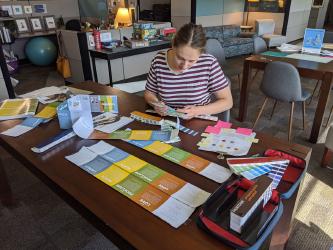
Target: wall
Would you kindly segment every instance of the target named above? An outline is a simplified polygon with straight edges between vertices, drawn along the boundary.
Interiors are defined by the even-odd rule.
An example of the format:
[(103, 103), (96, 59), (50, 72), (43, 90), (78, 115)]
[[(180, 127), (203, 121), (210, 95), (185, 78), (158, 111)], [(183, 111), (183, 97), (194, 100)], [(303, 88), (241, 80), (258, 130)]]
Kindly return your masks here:
[[(62, 16), (65, 22), (68, 20), (75, 18), (79, 18), (79, 9), (77, 0), (48, 0), (44, 1), (30, 1), (30, 5), (37, 4), (46, 4), (47, 9), (48, 13), (47, 14), (43, 14), (35, 13), (31, 16), (54, 15), (56, 18)], [(21, 59), (25, 59), (24, 50), (24, 46), (28, 39), (24, 38), (25, 39), (17, 39), (11, 47), (14, 51), (19, 57)], [(1, 1), (0, 6), (5, 5), (29, 5), (29, 1), (15, 1), (17, 2), (9, 1)], [(8, 48), (8, 45), (3, 47)], [(20, 17), (19, 15), (14, 17)]]
[(283, 33), (282, 32), (283, 25), (285, 13), (278, 13), (260, 12), (249, 12), (248, 21), (248, 25), (253, 25), (251, 26), (255, 27), (255, 20), (258, 19), (273, 19), (275, 22), (275, 29), (274, 33), (279, 34)]
[(318, 8), (311, 8), (310, 17), (308, 24), (308, 27), (311, 28), (323, 28), (325, 20), (326, 14), (328, 8), (329, 2), (329, 0), (324, 0), (323, 2), (323, 6)]
[(208, 1), (202, 0), (197, 0), (196, 13), (196, 23), (201, 24), (206, 27), (209, 26), (223, 25), (234, 24), (239, 24), (239, 25), (243, 23), (244, 9), (245, 0), (212, 0)]
[(294, 41), (303, 38), (305, 28), (307, 27), (311, 9), (312, 4), (312, 0), (292, 0), (291, 3), (289, 16), (286, 35), (287, 37), (287, 42)]
[(191, 20), (191, 0), (171, 0), (171, 19), (173, 27), (174, 27), (177, 29), (178, 29), (183, 25), (190, 22)]

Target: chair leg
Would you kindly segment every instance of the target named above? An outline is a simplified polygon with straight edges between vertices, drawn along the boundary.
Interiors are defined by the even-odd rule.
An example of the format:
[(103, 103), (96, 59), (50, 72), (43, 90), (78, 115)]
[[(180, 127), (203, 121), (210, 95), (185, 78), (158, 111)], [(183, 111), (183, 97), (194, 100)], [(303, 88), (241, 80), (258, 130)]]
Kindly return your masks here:
[(320, 83), (320, 80), (318, 80), (314, 89), (311, 95), (310, 100), (308, 104), (309, 106), (311, 103), (313, 98), (318, 87)]
[(289, 121), (289, 125), (288, 138), (289, 143), (291, 140), (292, 124), (293, 119), (294, 105), (296, 103), (292, 102), (291, 103), (291, 107)]
[(305, 116), (306, 114), (306, 104), (305, 100), (302, 104), (302, 109), (303, 113), (302, 111), (303, 117), (303, 130), (307, 129), (306, 128)]
[(275, 109), (277, 104), (277, 100), (275, 100), (271, 114), (270, 118), (269, 119), (271, 120), (275, 111)]
[(326, 124), (325, 127), (327, 127), (331, 118), (333, 109), (333, 105), (332, 108), (331, 108), (329, 116)]
[(267, 102), (268, 98), (266, 97), (259, 112), (257, 117), (254, 123), (252, 128), (254, 128), (256, 125), (262, 113)]
[(251, 82), (253, 82), (259, 72), (259, 70), (257, 69), (252, 79), (251, 78)]
[(238, 77), (239, 89), (241, 89), (241, 83), (240, 74), (237, 75)]
[(328, 167), (328, 165), (332, 158), (333, 154), (333, 153), (330, 149), (329, 150), (326, 146), (324, 152), (321, 163), (321, 167), (325, 168), (327, 165)]

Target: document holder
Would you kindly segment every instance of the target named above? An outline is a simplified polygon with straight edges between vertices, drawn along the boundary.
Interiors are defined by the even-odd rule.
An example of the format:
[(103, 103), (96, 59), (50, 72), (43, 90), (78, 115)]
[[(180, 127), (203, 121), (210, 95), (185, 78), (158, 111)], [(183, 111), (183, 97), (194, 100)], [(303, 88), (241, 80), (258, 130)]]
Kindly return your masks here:
[(289, 160), (289, 164), (287, 167), (277, 188), (273, 190), (271, 198), (263, 208), (261, 207), (257, 209), (246, 223), (241, 234), (230, 229), (230, 211), (237, 202), (242, 196), (255, 182), (239, 176), (233, 175), (212, 194), (201, 208), (197, 221), (198, 226), (210, 234), (227, 244), (238, 249), (245, 249), (250, 250), (259, 249), (265, 241), (271, 234), (279, 221), (283, 213), (283, 199), (289, 199), (297, 189), (305, 174), (306, 162), (302, 159), (284, 152), (270, 149), (265, 151), (264, 156), (278, 156)]

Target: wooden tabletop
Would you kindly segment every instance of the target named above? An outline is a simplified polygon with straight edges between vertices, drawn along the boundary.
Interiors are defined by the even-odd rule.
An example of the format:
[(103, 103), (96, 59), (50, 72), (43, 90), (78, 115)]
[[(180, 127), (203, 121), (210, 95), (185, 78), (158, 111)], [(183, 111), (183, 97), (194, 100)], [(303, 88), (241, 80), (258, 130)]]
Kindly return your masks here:
[[(230, 249), (226, 245), (207, 234), (197, 227), (196, 222), (198, 208), (189, 220), (179, 228), (175, 229), (138, 205), (65, 159), (65, 156), (75, 153), (83, 146), (88, 146), (98, 142), (94, 140), (83, 140), (75, 137), (42, 154), (33, 153), (30, 148), (42, 142), (60, 131), (57, 119), (51, 122), (43, 125), (17, 138), (7, 137), (0, 134), (0, 143), (5, 148), (16, 158), (35, 173), (35, 170), (45, 176), (58, 187), (95, 215), (104, 227), (114, 232), (117, 236), (112, 238), (111, 234), (107, 235), (111, 240), (117, 243), (117, 237), (122, 239), (137, 249)], [(218, 187), (217, 183), (186, 169), (125, 142), (111, 139), (110, 143), (142, 159), (207, 191), (212, 192)], [(94, 91), (95, 94), (113, 94), (118, 96), (120, 114), (127, 116), (134, 110), (145, 111), (146, 105), (142, 97), (127, 93), (105, 86), (89, 82), (73, 85), (73, 87)], [(308, 160), (312, 150), (304, 146), (289, 143), (258, 132), (259, 143), (252, 146), (249, 154), (262, 153), (269, 148), (280, 149)], [(218, 160), (215, 153), (201, 151), (197, 150), (196, 143), (200, 140), (200, 136), (194, 137), (181, 133), (181, 142), (177, 143), (177, 146), (222, 165), (226, 166), (225, 160)], [(208, 125), (212, 125), (212, 122), (195, 119), (183, 124), (201, 132)], [(128, 126), (134, 129), (157, 129), (156, 126), (147, 125), (137, 122), (133, 122)], [(277, 243), (282, 231), (288, 233), (290, 221), (290, 216), (287, 216), (282, 224), (282, 229), (278, 229)], [(0, 125), (0, 132), (12, 127), (17, 121), (2, 121)], [(293, 210), (294, 206), (290, 206), (289, 210)]]

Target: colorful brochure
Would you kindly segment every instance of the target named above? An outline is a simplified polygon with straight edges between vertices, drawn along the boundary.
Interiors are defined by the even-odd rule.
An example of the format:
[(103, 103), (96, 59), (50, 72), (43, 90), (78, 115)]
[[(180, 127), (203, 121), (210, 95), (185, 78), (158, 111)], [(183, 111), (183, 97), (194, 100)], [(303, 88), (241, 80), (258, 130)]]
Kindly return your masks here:
[(236, 156), (240, 156), (248, 154), (252, 144), (259, 141), (255, 139), (256, 133), (250, 129), (246, 128), (242, 128), (232, 129), (230, 128), (232, 124), (220, 121), (219, 120), (215, 126), (209, 126), (205, 129), (205, 133), (201, 134), (204, 138), (197, 144), (200, 150), (216, 152)]
[(187, 220), (191, 215), (196, 207), (204, 203), (210, 194), (193, 185), (186, 182), (140, 159), (102, 141), (90, 147), (84, 147), (78, 152), (65, 158), (70, 161), (124, 195), (136, 203), (160, 218), (174, 227), (177, 228)]
[(0, 106), (0, 121), (2, 120), (6, 120), (23, 118), (34, 115), (37, 109), (38, 104), (38, 100), (36, 99), (24, 98), (26, 99), (8, 99), (3, 101)]
[(152, 153), (162, 157), (179, 165), (208, 178), (219, 183), (226, 181), (232, 174), (230, 170), (215, 163), (211, 162), (193, 154), (168, 144), (157, 141), (151, 141), (127, 140), (127, 142), (144, 149)]
[(173, 139), (178, 133), (178, 131), (171, 131), (139, 130), (118, 130), (111, 133), (102, 133), (100, 132), (92, 133), (89, 139), (113, 139), (132, 140), (148, 140), (169, 141)]
[(49, 104), (45, 107), (37, 114), (35, 116), (26, 118), (23, 122), (1, 133), (2, 134), (9, 136), (16, 137), (21, 135), (33, 129), (39, 125), (39, 124), (48, 122), (49, 121), (56, 116), (56, 109), (59, 104), (58, 102), (54, 102), (54, 103)]

